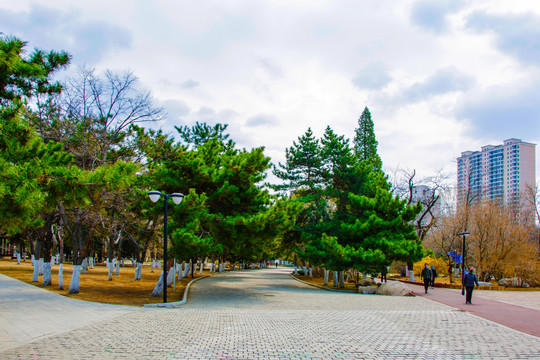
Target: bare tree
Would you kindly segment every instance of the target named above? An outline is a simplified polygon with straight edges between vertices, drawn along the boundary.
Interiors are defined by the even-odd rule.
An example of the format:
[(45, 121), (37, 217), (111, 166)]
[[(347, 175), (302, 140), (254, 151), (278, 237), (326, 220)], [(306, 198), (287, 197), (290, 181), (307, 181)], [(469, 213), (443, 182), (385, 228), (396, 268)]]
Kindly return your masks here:
[[(407, 170), (399, 169), (394, 173), (393, 190), (400, 198), (407, 200), (407, 205), (411, 205), (420, 202), (422, 205), (422, 209), (413, 222), (418, 237), (417, 242), (422, 243), (428, 234), (436, 225), (437, 221), (440, 216), (441, 202), (441, 192), (448, 188), (447, 181), (449, 177), (439, 170), (432, 176), (417, 180), (416, 177), (416, 170)], [(409, 270), (409, 279), (414, 282), (413, 262), (407, 262), (407, 266)]]
[(526, 211), (533, 211), (536, 225), (540, 224), (540, 193), (538, 184), (534, 185), (527, 185), (524, 195)]

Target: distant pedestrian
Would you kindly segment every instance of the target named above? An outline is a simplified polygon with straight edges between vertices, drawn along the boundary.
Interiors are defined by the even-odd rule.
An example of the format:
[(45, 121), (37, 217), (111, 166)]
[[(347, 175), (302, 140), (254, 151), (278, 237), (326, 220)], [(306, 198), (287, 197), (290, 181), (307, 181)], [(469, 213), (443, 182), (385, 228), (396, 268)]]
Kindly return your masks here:
[(423, 280), (426, 294), (428, 293), (428, 289), (430, 285), (432, 278), (432, 273), (427, 263), (426, 263), (424, 268), (421, 273), (421, 277)]
[(275, 260), (275, 266), (277, 269), (279, 262), (279, 260)]
[(471, 299), (472, 301), (472, 295), (474, 287), (474, 285), (479, 286), (479, 284), (476, 276), (473, 271), (473, 267), (469, 267), (469, 272), (464, 275), (462, 282), (462, 284), (466, 291), (466, 304), (472, 304)]
[(433, 265), (431, 267), (432, 276), (431, 279), (431, 288), (434, 288), (435, 280), (438, 275)]
[(381, 271), (381, 284), (384, 280), (384, 282), (387, 282), (387, 278), (388, 268), (386, 266), (382, 266)]

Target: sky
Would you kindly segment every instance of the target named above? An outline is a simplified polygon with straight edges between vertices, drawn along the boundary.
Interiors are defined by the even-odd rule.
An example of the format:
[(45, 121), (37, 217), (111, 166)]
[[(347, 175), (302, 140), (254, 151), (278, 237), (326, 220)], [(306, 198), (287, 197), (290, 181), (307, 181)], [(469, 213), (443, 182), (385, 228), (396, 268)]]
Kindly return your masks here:
[(158, 126), (173, 134), (175, 126), (192, 125), (196, 122), (226, 123), (231, 136), (241, 148), (263, 147), (273, 163), (284, 162), (286, 149), (310, 128), (319, 137), (329, 125), (336, 132), (352, 139), (360, 115), (366, 106), (370, 109), (385, 171), (391, 172), (398, 168), (416, 170), (421, 178), (442, 170), (455, 180), (456, 160), (464, 150), (478, 150), (485, 144), (502, 144), (503, 139), (516, 138), (540, 144), (540, 2), (515, 0), (423, 0), (409, 1), (369, 0), (234, 0), (160, 1), (120, 0), (110, 1), (0, 0), (0, 32), (27, 40), (29, 48), (65, 50), (73, 55), (71, 71), (81, 66), (93, 67), (97, 70), (133, 71), (139, 80), (139, 86), (151, 91), (155, 104), (164, 107), (168, 115)]

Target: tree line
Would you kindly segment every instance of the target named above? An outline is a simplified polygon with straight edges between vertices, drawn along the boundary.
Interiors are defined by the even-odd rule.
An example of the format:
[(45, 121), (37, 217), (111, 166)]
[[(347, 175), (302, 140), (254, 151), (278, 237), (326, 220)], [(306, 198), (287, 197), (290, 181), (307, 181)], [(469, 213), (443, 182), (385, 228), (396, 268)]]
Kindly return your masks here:
[[(314, 265), (339, 272), (352, 268), (364, 272), (375, 272), (395, 260), (416, 261), (424, 255), (412, 223), (422, 205), (408, 203), (395, 195), (382, 168), (370, 113), (367, 107), (360, 118), (353, 143), (328, 127), (322, 139), (316, 139), (310, 129), (287, 149), (285, 163), (274, 166), (261, 148), (240, 149), (227, 132), (227, 125), (198, 123), (194, 126), (178, 126), (176, 136), (143, 125), (165, 119), (165, 110), (154, 105), (149, 92), (138, 88), (136, 77), (131, 72), (98, 74), (94, 69), (84, 68), (62, 83), (54, 80), (54, 75), (69, 66), (72, 57), (65, 52), (35, 50), (26, 55), (27, 43), (14, 37), (1, 36), (0, 44), (0, 232), (23, 246), (29, 246), (36, 259), (44, 261), (44, 285), (51, 284), (50, 261), (55, 253), (68, 255), (76, 268), (69, 288), (71, 293), (78, 292), (78, 274), (88, 258), (97, 254), (108, 259), (130, 257), (140, 265), (153, 249), (159, 249), (163, 222), (163, 209), (148, 199), (148, 190), (185, 193), (183, 204), (170, 207), (169, 222), (170, 250), (177, 259), (203, 259), (251, 262), (292, 254)], [(271, 170), (283, 182), (279, 185), (265, 184), (266, 174)]]

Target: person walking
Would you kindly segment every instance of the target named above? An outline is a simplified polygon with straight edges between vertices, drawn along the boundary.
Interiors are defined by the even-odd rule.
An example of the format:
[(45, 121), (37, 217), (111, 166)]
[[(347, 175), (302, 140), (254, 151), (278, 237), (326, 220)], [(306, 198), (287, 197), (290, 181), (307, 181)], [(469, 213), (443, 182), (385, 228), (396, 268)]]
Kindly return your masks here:
[(388, 268), (386, 266), (382, 266), (381, 269), (381, 284), (384, 280), (384, 282), (387, 282), (387, 278)]
[(474, 287), (474, 285), (479, 286), (479, 284), (476, 276), (473, 271), (473, 267), (470, 267), (468, 273), (465, 274), (462, 281), (462, 285), (465, 289), (466, 293), (466, 304), (472, 304), (471, 299), (472, 301), (472, 295)]
[(432, 273), (427, 263), (426, 263), (424, 268), (421, 273), (421, 278), (422, 278), (424, 282), (425, 291), (426, 295), (428, 293), (428, 289), (430, 285), (432, 278)]
[(431, 288), (434, 288), (435, 280), (438, 275), (433, 265), (431, 267), (432, 276), (431, 279)]

